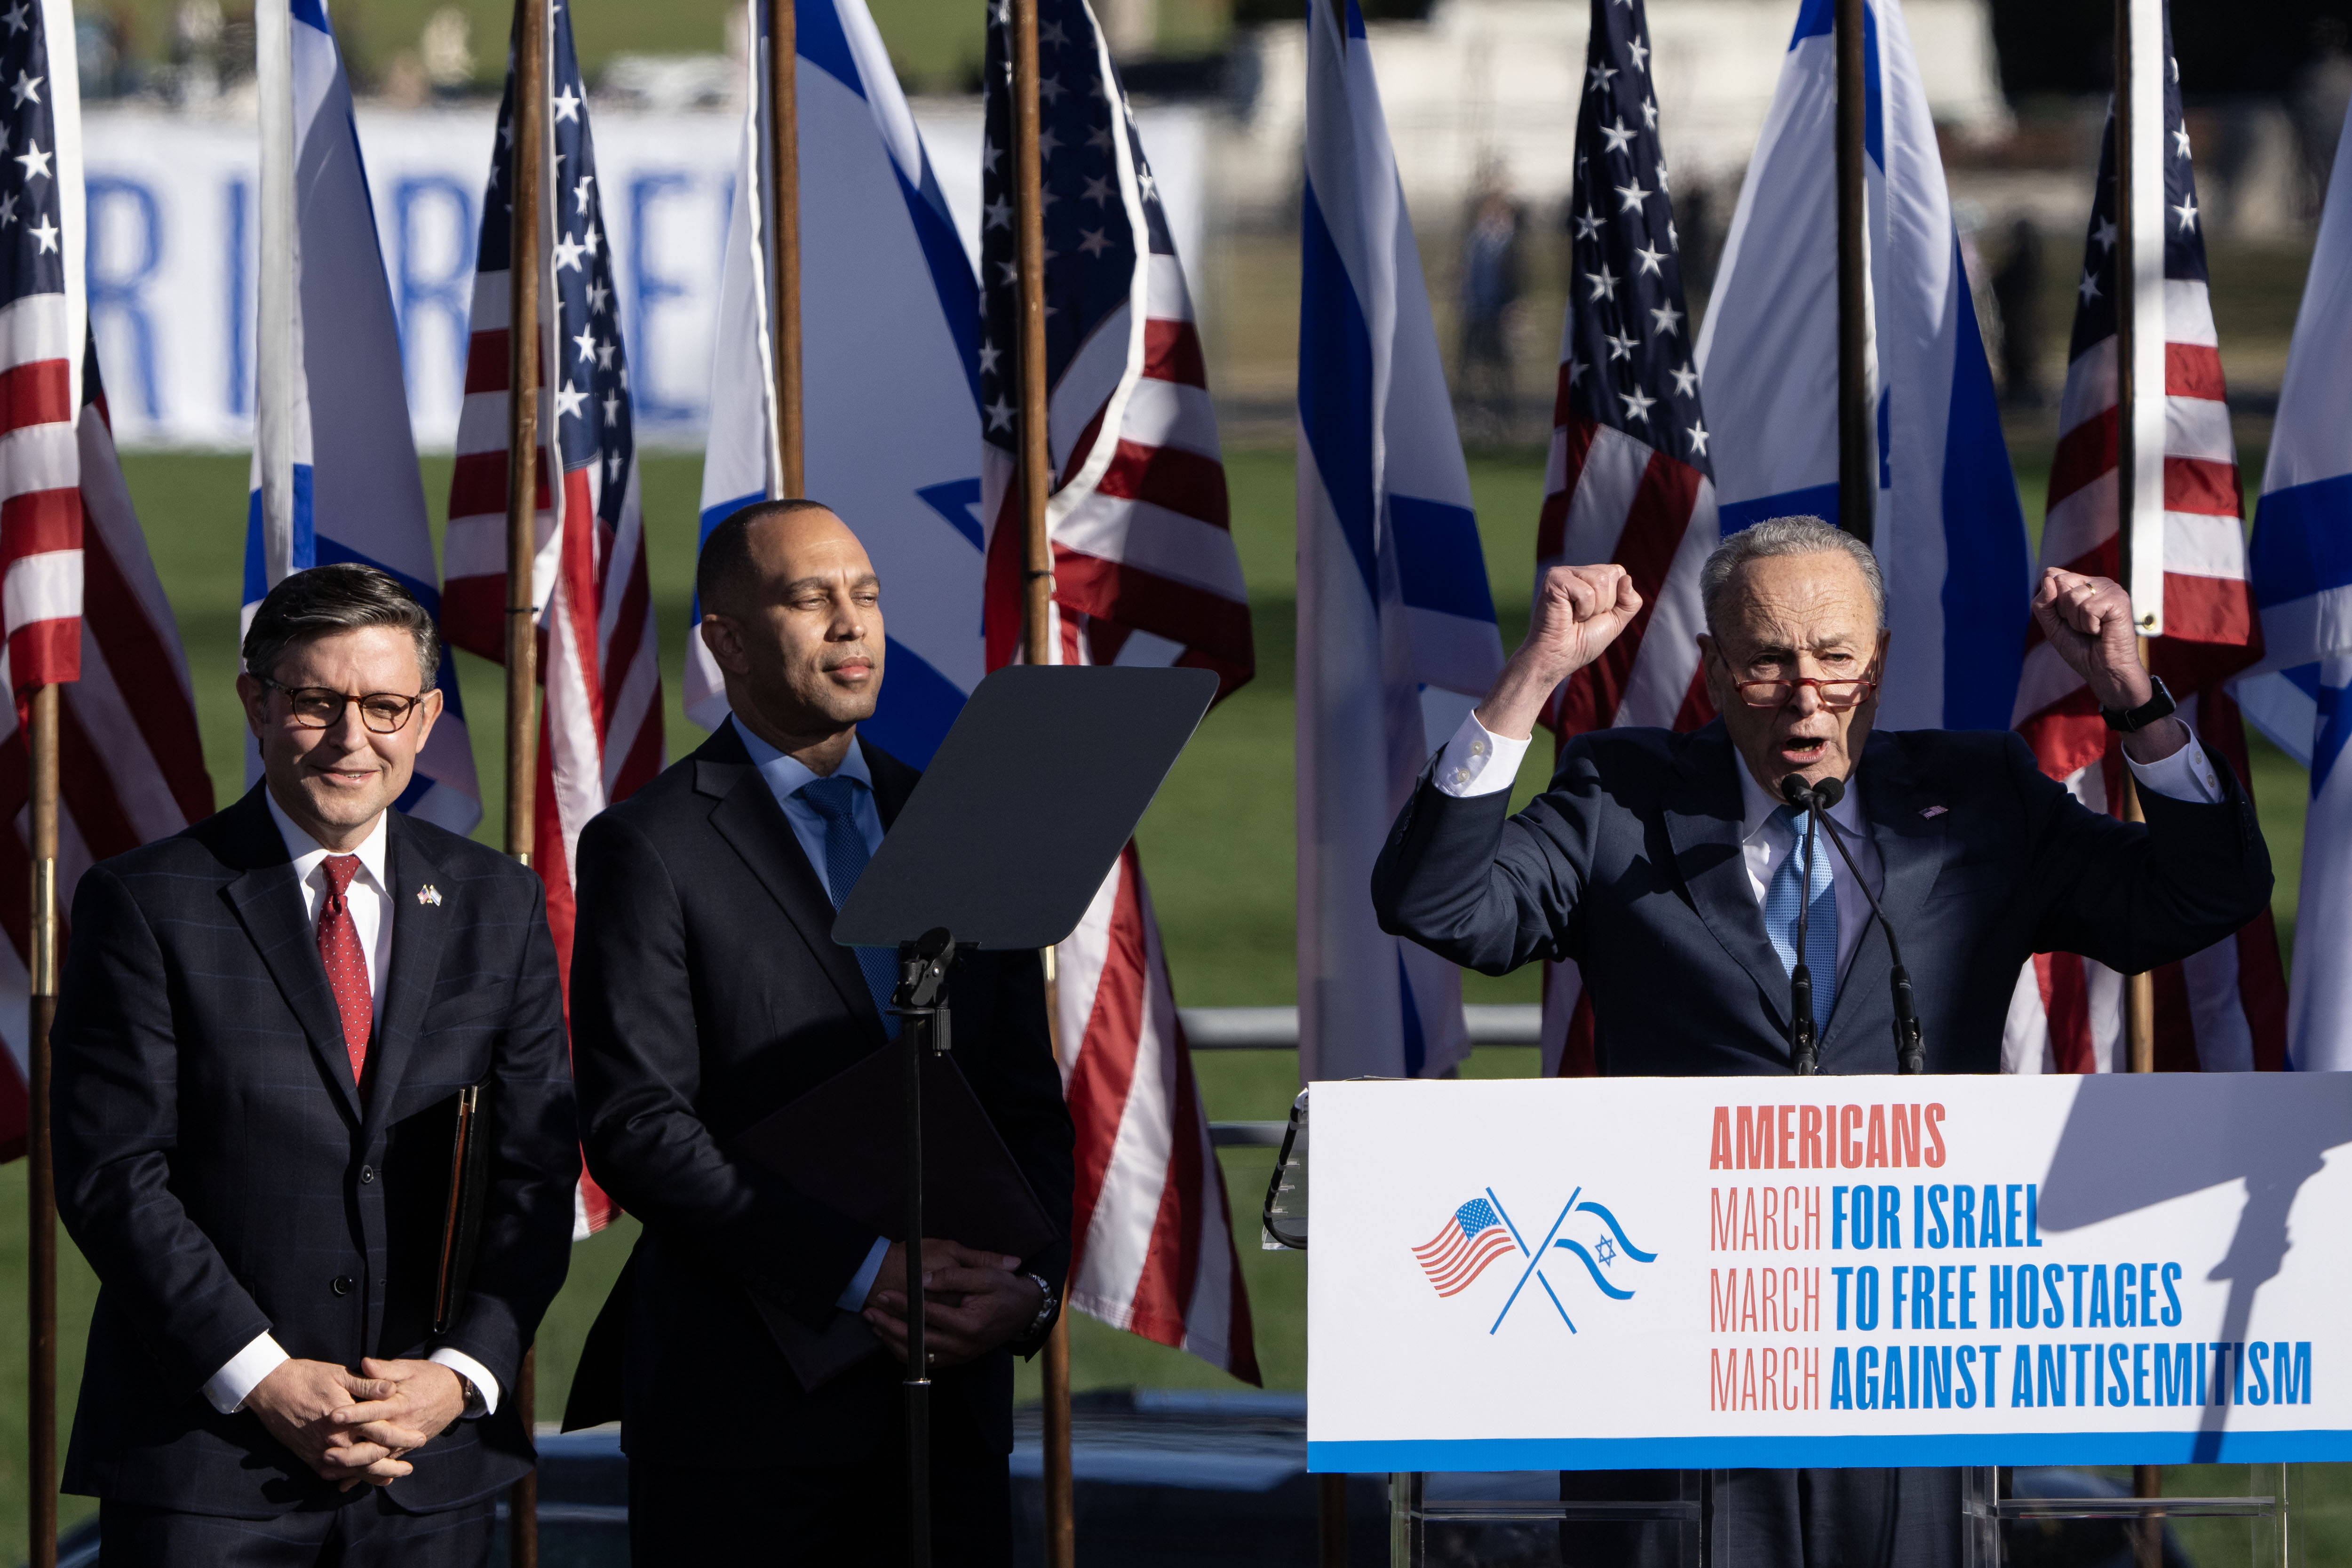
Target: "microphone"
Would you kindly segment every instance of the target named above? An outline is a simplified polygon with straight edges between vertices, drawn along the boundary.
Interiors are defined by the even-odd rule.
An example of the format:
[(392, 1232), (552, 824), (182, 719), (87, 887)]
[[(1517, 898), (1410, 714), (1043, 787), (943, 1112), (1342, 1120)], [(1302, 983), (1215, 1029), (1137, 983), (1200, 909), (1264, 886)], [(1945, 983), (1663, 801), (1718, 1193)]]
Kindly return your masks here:
[(1826, 777), (1809, 793), (1834, 847), (1844, 860), (1888, 942), (1891, 960), (1890, 982), (1899, 1074), (1909, 1076), (1925, 1073), (1924, 1041), (1916, 1009), (1913, 986), (1901, 959), (1896, 935), (1846, 846), (1841, 828), (1826, 812), (1841, 801), (1845, 790), (1842, 780)]
[(1814, 1076), (1818, 1071), (1818, 1048), (1812, 1006), (1812, 982), (1806, 958), (1815, 833), (1813, 826), (1821, 809), (1817, 795), (1800, 774), (1791, 773), (1781, 781), (1782, 798), (1806, 811), (1806, 830), (1802, 846), (1804, 875), (1796, 927), (1794, 961), (1790, 970), (1790, 1036), (1792, 1068), (1795, 1076)]

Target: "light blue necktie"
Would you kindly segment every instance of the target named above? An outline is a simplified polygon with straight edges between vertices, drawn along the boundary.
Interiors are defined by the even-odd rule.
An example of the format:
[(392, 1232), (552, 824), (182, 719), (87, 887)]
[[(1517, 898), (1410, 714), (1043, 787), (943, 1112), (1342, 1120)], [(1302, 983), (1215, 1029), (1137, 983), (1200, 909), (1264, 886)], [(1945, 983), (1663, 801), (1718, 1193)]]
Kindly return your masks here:
[[(871, 853), (856, 820), (856, 792), (864, 786), (856, 780), (836, 775), (811, 781), (794, 793), (824, 819), (824, 877), (835, 909), (839, 910), (870, 862)], [(887, 1037), (896, 1038), (901, 1022), (887, 1011), (898, 984), (897, 953), (889, 949), (859, 946), (852, 950), (882, 1018)]]
[[(1833, 1005), (1837, 982), (1838, 920), (1830, 861), (1835, 851), (1824, 834), (1817, 836), (1809, 895), (1804, 895), (1811, 908), (1803, 958), (1811, 972), (1816, 1041), (1821, 1038)], [(1792, 971), (1797, 961), (1796, 930), (1804, 876), (1804, 814), (1791, 805), (1777, 808), (1772, 819), (1793, 834), (1793, 848), (1781, 861), (1769, 887), (1764, 908), (1766, 932), (1785, 970)]]

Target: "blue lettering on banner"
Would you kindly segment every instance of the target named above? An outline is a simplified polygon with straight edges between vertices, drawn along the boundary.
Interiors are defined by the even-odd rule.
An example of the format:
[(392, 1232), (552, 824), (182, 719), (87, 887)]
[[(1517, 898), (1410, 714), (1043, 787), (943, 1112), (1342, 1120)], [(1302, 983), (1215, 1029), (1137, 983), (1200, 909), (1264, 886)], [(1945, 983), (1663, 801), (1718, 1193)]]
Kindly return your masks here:
[[(1913, 1407), (1907, 1390), (1903, 1346), (1891, 1345), (1886, 1348), (1884, 1371), (1880, 1387), (1880, 1407), (1890, 1410)], [(1916, 1368), (1916, 1347), (1913, 1364)]]
[(1890, 1269), (1890, 1282), (1891, 1328), (1896, 1330), (1903, 1329), (1908, 1290), (1906, 1277), (1910, 1271), (1909, 1266), (1895, 1266)]
[(1832, 1224), (1832, 1250), (1844, 1250), (1845, 1210), (1845, 1197), (1850, 1188), (1843, 1185), (1831, 1186), (1831, 1210)]
[(1862, 1409), (1879, 1408), (1879, 1383), (1878, 1369), (1880, 1352), (1875, 1346), (1862, 1346), (1857, 1353), (1856, 1394), (1858, 1406)]
[(1983, 1186), (1979, 1229), (1979, 1247), (1996, 1248), (2002, 1247), (2000, 1195), (1997, 1184), (1988, 1184)]
[(2185, 1342), (2172, 1345), (2156, 1345), (2155, 1401), (2158, 1405), (2174, 1406), (2200, 1404), (2193, 1395), (2192, 1346)]
[(2005, 1246), (2017, 1248), (2024, 1244), (2019, 1231), (2021, 1218), (2020, 1195), (2023, 1189), (2020, 1184), (2009, 1184), (2006, 1189), (2006, 1197), (2003, 1209), (2004, 1220)]
[(2137, 1327), (2136, 1308), (2136, 1273), (2133, 1264), (2121, 1263), (2114, 1266), (2115, 1300), (2115, 1327)]
[[(154, 192), (142, 181), (92, 174), (86, 179), (86, 284), (88, 309), (94, 330), (108, 324), (129, 339), (132, 384), (136, 387), (141, 409), (148, 420), (161, 420), (163, 414), (156, 367), (155, 331), (143, 292), (159, 270), (163, 250), (161, 213)], [(82, 346), (75, 343), (70, 352), (79, 356)]]
[(1935, 1296), (1936, 1270), (1930, 1266), (1919, 1266), (1913, 1268), (1912, 1303), (1914, 1330), (1932, 1330), (1937, 1326)]
[(1854, 1327), (1863, 1331), (1874, 1331), (1878, 1325), (1878, 1295), (1879, 1273), (1875, 1266), (1863, 1266), (1856, 1270), (1855, 1280)]
[(2148, 1396), (2148, 1384), (2150, 1373), (2147, 1363), (2148, 1343), (2137, 1342), (2132, 1346), (2132, 1367), (2131, 1403), (2134, 1406), (2148, 1406), (2154, 1403)]
[[(1961, 1408), (1973, 1408), (1976, 1401), (1974, 1375), (1977, 1350), (1974, 1346), (1963, 1345), (1957, 1350), (1954, 1394)], [(1988, 1405), (1990, 1392), (1988, 1369)]]
[(1878, 1215), (1876, 1227), (1880, 1245), (1883, 1248), (1896, 1249), (1901, 1247), (1900, 1190), (1894, 1185), (1883, 1185), (1878, 1188)]
[(1854, 1271), (1853, 1266), (1834, 1267), (1830, 1269), (1836, 1281), (1836, 1329), (1843, 1332), (1847, 1328), (1847, 1302), (1849, 1279)]
[(2161, 1318), (2162, 1325), (2168, 1327), (2178, 1326), (2182, 1321), (2183, 1309), (2174, 1284), (2183, 1277), (2183, 1267), (2176, 1262), (2168, 1262), (2163, 1268), (2162, 1283), (2167, 1303)]
[(1971, 1277), (1979, 1266), (1959, 1266), (1958, 1314), (1958, 1327), (1963, 1330), (1974, 1330), (1977, 1326), (1971, 1315), (1971, 1306), (1977, 1294)]
[(2113, 1327), (2108, 1300), (2108, 1274), (2104, 1265), (2092, 1265), (2090, 1270), (2092, 1287), (2088, 1319), (2079, 1326)]
[[(1998, 1358), (2002, 1347), (1995, 1344), (1988, 1344), (1980, 1347), (1984, 1360), (1984, 1404), (1988, 1410), (1998, 1406)], [(2023, 1362), (2023, 1346), (2019, 1348), (2019, 1361)]]
[(2309, 1404), (2311, 1393), (2310, 1342), (2296, 1342), (2292, 1348), (2292, 1361), (2289, 1342), (2280, 1342), (2273, 1344), (2272, 1361), (2277, 1404)]
[[(474, 196), (467, 187), (446, 175), (407, 176), (394, 183), (393, 195), (397, 256), (396, 300), (403, 361), (413, 392), (420, 372), (415, 356), (426, 312), (437, 312), (447, 341), (448, 363), (461, 374), (466, 364), (477, 254)], [(438, 274), (428, 275), (421, 269), (425, 248), (418, 232), (419, 211), (436, 202), (447, 210), (454, 241)]]
[(1969, 1248), (1975, 1246), (1975, 1188), (1967, 1184), (1958, 1184), (1951, 1191), (1953, 1223), (1953, 1246), (1957, 1248)]
[(240, 178), (226, 181), (223, 191), (226, 217), (224, 229), (226, 245), (224, 269), (226, 296), (224, 311), (228, 348), (226, 406), (232, 415), (242, 419), (253, 414), (254, 391), (249, 333), (254, 330), (247, 297), (250, 184)]
[(2254, 1383), (2245, 1402), (2259, 1406), (2271, 1403), (2270, 1370), (2268, 1363), (2270, 1346), (2261, 1342), (2253, 1342), (2245, 1346), (2245, 1351), (2252, 1364)]
[(2084, 1279), (2088, 1270), (2088, 1266), (2078, 1264), (2066, 1265), (2072, 1279), (2073, 1299), (2072, 1326), (2078, 1328), (2085, 1326), (2084, 1311)]
[[(2051, 1264), (2043, 1267), (2044, 1292), (2048, 1301), (2042, 1316), (2042, 1326), (2053, 1329), (2066, 1326), (2064, 1312), (2061, 1300), (2062, 1265)], [(2032, 1327), (2032, 1323), (2021, 1319), (2020, 1327)], [(2023, 1266), (2030, 1270), (2033, 1266)]]
[(2140, 1266), (2137, 1321), (2142, 1328), (2153, 1326), (2153, 1297), (2158, 1285), (2158, 1266), (2153, 1263), (2144, 1263)]
[(2038, 1235), (2038, 1184), (2028, 1184), (2026, 1188), (2026, 1247), (2039, 1248), (2042, 1244)]
[(1924, 1184), (1913, 1184), (1913, 1210), (1912, 1246), (1914, 1249), (1924, 1248), (1928, 1246)]
[[(685, 285), (656, 269), (653, 237), (668, 229), (651, 211), (670, 194), (688, 188), (693, 182), (681, 172), (640, 174), (628, 182), (629, 270), (637, 282), (630, 341), (640, 345), (654, 343), (660, 335), (652, 323), (656, 311), (667, 301), (686, 297), (690, 292)], [(670, 397), (648, 371), (648, 360), (641, 359), (635, 363), (635, 374), (632, 378), (633, 415), (640, 423), (688, 422), (705, 412), (700, 402)]]
[(1913, 1352), (1920, 1367), (1918, 1407), (1949, 1409), (1954, 1404), (1952, 1347), (1945, 1345), (1916, 1347)]
[[(2064, 1406), (2068, 1404), (2065, 1353), (2069, 1346), (2045, 1343), (2038, 1346), (2036, 1388), (2032, 1403), (2039, 1406)], [(2073, 1347), (2077, 1353), (2076, 1404), (2081, 1404), (2080, 1346)]]
[(2108, 1364), (2112, 1373), (2112, 1395), (2106, 1402), (2117, 1407), (2130, 1404), (2129, 1370), (2129, 1347), (2119, 1341), (2109, 1347)]
[(1930, 1219), (1927, 1245), (1930, 1249), (1940, 1250), (1951, 1246), (1951, 1235), (1945, 1207), (1950, 1194), (1948, 1187), (1940, 1183), (1927, 1187), (1927, 1204)]
[(1830, 1406), (1832, 1410), (1854, 1408), (1853, 1374), (1848, 1348), (1840, 1345), (1833, 1350), (1832, 1367), (1832, 1383)]
[(2024, 1282), (2016, 1279), (2013, 1269), (2008, 1265), (1988, 1265), (1989, 1327), (1995, 1329), (2011, 1328), (2016, 1313), (2020, 1310), (2015, 1286)]
[(2090, 1391), (2086, 1382), (2085, 1354), (2095, 1352), (2097, 1346), (2074, 1343), (2064, 1347), (2072, 1352), (2074, 1372), (2074, 1404), (2078, 1406), (2091, 1403)]

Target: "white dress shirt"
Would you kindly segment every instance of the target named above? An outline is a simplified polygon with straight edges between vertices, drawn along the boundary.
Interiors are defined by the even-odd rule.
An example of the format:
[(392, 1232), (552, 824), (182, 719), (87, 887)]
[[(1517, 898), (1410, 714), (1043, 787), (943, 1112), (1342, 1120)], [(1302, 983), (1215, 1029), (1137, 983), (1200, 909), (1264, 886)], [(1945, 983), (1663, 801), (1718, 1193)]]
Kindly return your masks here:
[[(825, 817), (796, 792), (822, 776), (794, 758), (779, 751), (730, 715), (729, 720), (781, 808), (814, 873), (837, 905), (846, 890), (832, 890), (826, 869)], [(865, 787), (853, 792), (852, 820), (866, 841), (869, 855), (878, 850), (884, 836), (869, 771), (860, 747), (854, 739), (832, 776), (849, 779)], [(877, 1237), (857, 1271), (835, 1302), (840, 1310), (861, 1311), (888, 1247), (887, 1238)]]
[[(1462, 799), (1509, 791), (1533, 737), (1515, 740), (1487, 731), (1472, 712), (1440, 752), (1434, 779), (1441, 792)], [(1793, 832), (1772, 819), (1781, 802), (1768, 793), (1742, 761), (1735, 761), (1743, 797), (1742, 858), (1759, 910), (1782, 858), (1801, 844), (1801, 829)], [(2223, 796), (2211, 763), (2192, 733), (2187, 744), (2168, 757), (2146, 765), (2126, 758), (2142, 788), (2173, 798), (2204, 804), (2217, 804)], [(1838, 910), (1838, 973), (1843, 978), (1871, 916), (1869, 904), (1848, 866), (1823, 834), (1816, 839), (1815, 857), (1829, 858)], [(1883, 893), (1883, 871), (1861, 807), (1862, 784), (1857, 775), (1830, 816), (1846, 833), (1846, 841), (1873, 893)]]
[[(353, 850), (362, 864), (347, 888), (346, 902), (366, 965), (376, 1025), (380, 1026), (391, 956), (392, 932), (396, 906), (388, 889), (386, 861), (388, 834), (385, 818), (380, 816), (365, 839)], [(262, 1379), (290, 1357), (267, 1331), (254, 1339), (208, 1380), (204, 1391), (208, 1401), (222, 1414), (235, 1413)], [(264, 798), (290, 858), (309, 923), (315, 936), (321, 904), (331, 889), (323, 864), (330, 853), (293, 821), (266, 787)], [(464, 1352), (443, 1347), (428, 1358), (452, 1368), (472, 1384), (483, 1401), (482, 1415), (496, 1410), (499, 1387), (486, 1367)]]

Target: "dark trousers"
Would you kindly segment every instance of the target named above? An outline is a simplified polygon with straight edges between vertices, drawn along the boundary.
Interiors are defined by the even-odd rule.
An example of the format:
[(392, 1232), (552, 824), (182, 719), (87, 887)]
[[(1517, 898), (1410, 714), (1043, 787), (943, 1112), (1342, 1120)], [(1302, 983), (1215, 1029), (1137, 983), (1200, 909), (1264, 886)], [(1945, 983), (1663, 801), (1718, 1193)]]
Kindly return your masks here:
[[(835, 1568), (845, 1563), (877, 1568), (905, 1561), (907, 1514), (903, 1445), (894, 1441), (866, 1458), (844, 1464), (728, 1469), (655, 1464), (631, 1459), (629, 1469), (630, 1535), (633, 1568)], [(1009, 1461), (968, 1434), (969, 1422), (949, 1421), (932, 1434), (930, 1468), (932, 1561), (940, 1568), (1009, 1568), (1012, 1560)]]
[[(1957, 1568), (1960, 1556), (1959, 1475), (1950, 1468), (1741, 1469), (1724, 1472), (1701, 1489), (1706, 1568)], [(1668, 1526), (1630, 1523), (1562, 1527), (1562, 1560), (1573, 1568), (1675, 1568), (1681, 1534)], [(1657, 1500), (1677, 1496), (1675, 1472), (1563, 1472), (1560, 1496), (1569, 1500)]]
[(394, 1507), (381, 1489), (362, 1486), (332, 1507), (293, 1511), (258, 1520), (217, 1517), (107, 1500), (100, 1506), (101, 1568), (482, 1568), (489, 1563), (494, 1537), (496, 1498), (441, 1512), (412, 1514)]

